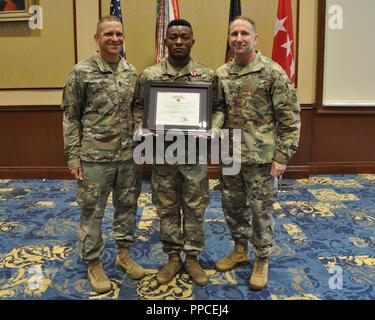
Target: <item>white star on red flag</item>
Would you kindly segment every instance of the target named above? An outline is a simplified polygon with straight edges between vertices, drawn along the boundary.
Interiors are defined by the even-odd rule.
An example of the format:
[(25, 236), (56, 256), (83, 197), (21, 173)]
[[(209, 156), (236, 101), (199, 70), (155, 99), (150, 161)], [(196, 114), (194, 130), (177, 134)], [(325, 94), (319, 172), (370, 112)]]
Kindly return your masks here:
[(287, 35), (287, 42), (282, 45), (281, 46), (287, 50), (286, 56), (288, 57), (292, 52), (292, 48), (293, 40), (292, 42), (289, 38), (289, 35)]
[(295, 56), (294, 41), (293, 24), (293, 20), (291, 0), (279, 0), (278, 7), (278, 11), (276, 21), (275, 33), (273, 46), (272, 59), (280, 65), (285, 71), (290, 79), (294, 84), (295, 80)]
[(275, 32), (275, 36), (277, 35), (279, 31), (283, 31), (286, 32), (286, 30), (284, 26), (284, 24), (287, 19), (287, 17), (286, 17), (282, 19), (278, 19), (277, 17)]

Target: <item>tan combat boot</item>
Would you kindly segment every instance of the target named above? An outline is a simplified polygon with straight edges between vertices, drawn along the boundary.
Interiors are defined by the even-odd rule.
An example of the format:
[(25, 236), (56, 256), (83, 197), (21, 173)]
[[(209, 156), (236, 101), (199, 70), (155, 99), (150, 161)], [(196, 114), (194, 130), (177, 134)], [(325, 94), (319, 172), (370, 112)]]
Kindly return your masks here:
[(186, 272), (190, 275), (195, 283), (199, 285), (205, 285), (208, 283), (208, 279), (207, 275), (203, 269), (202, 269), (196, 256), (187, 255), (186, 257), (185, 264), (185, 268)]
[(182, 266), (182, 262), (179, 254), (172, 254), (170, 255), (169, 256), (169, 262), (158, 272), (157, 276), (157, 280), (159, 284), (164, 285), (169, 283), (173, 280), (174, 276), (178, 273)]
[(93, 291), (97, 293), (102, 294), (111, 291), (112, 287), (112, 285), (109, 279), (105, 273), (101, 262), (100, 259), (96, 259), (89, 262), (88, 271), (88, 278)]
[(249, 264), (250, 260), (248, 252), (248, 248), (247, 243), (244, 243), (236, 242), (233, 251), (232, 251), (225, 257), (221, 259), (216, 262), (215, 266), (218, 271), (223, 272), (229, 271), (237, 267), (237, 266)]
[(261, 290), (267, 285), (268, 279), (268, 258), (264, 258), (256, 257), (252, 274), (249, 280), (249, 284), (251, 289), (256, 291)]
[(144, 268), (138, 264), (132, 259), (130, 249), (128, 248), (120, 248), (116, 257), (115, 266), (123, 270), (130, 278), (134, 280), (138, 280), (142, 278), (146, 275), (146, 272)]

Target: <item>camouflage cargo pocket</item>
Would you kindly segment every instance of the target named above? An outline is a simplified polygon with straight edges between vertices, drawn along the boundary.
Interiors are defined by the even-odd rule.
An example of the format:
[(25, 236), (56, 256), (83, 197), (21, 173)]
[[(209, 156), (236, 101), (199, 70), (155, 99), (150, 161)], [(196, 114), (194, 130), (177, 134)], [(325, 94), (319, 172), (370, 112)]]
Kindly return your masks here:
[(88, 250), (87, 246), (88, 238), (88, 234), (81, 228), (79, 228), (78, 232), (78, 236), (77, 249), (79, 256), (83, 259), (87, 254)]
[(172, 179), (167, 179), (167, 177), (162, 174), (157, 174), (153, 173), (152, 178), (152, 201), (155, 206), (161, 208), (169, 208), (179, 203), (179, 190), (176, 190), (175, 184), (174, 184)]
[(97, 203), (98, 203), (99, 197), (100, 196), (99, 192), (92, 187), (85, 181), (84, 180), (82, 181), (78, 181), (77, 190), (77, 201), (82, 209), (94, 209)]

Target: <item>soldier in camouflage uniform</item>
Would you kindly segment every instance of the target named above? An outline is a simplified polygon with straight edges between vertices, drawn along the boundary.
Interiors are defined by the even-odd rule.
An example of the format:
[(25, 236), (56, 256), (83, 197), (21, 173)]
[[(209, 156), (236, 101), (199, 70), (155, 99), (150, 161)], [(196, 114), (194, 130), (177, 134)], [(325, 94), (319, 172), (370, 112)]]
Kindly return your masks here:
[(300, 136), (300, 107), (296, 91), (282, 68), (277, 64), (254, 49), (257, 39), (255, 23), (247, 17), (238, 17), (231, 23), (228, 41), (234, 52), (234, 60), (217, 69), (218, 82), (217, 103), (213, 117), (213, 126), (218, 133), (221, 128), (229, 129), (229, 134), (234, 129), (241, 129), (241, 170), (239, 174), (232, 176), (221, 174), (222, 202), (224, 214), (235, 244), (234, 250), (227, 256), (215, 263), (218, 271), (228, 271), (239, 265), (250, 263), (247, 246), (249, 239), (252, 243), (256, 256), (253, 272), (249, 282), (251, 289), (260, 290), (266, 286), (268, 277), (268, 259), (274, 251), (274, 220), (272, 215), (277, 193), (277, 177), (285, 171), (287, 162), (297, 150)]
[(72, 175), (78, 180), (77, 199), (81, 209), (81, 218), (78, 233), (78, 250), (82, 259), (88, 262), (88, 278), (94, 291), (103, 293), (111, 290), (111, 283), (104, 271), (99, 258), (103, 251), (102, 224), (106, 205), (110, 192), (113, 191), (114, 218), (113, 231), (119, 250), (116, 259), (116, 265), (124, 270), (132, 279), (141, 279), (145, 274), (145, 270), (132, 260), (129, 248), (135, 240), (135, 217), (137, 209), (137, 203), (141, 185), (138, 167), (133, 163), (133, 124), (131, 110), (131, 104), (136, 78), (136, 69), (119, 55), (123, 45), (123, 28), (119, 18), (108, 16), (101, 19), (98, 23), (95, 39), (99, 46), (99, 51), (91, 58), (76, 65), (69, 75), (63, 94), (62, 108), (64, 112), (63, 123), (65, 152)]
[[(200, 266), (197, 258), (204, 246), (204, 213), (208, 203), (208, 186), (207, 165), (195, 164), (179, 164), (173, 165), (163, 164), (154, 164), (152, 175), (153, 201), (160, 218), (161, 238), (164, 252), (169, 256), (169, 262), (158, 272), (157, 279), (160, 285), (170, 283), (182, 267), (180, 254), (182, 250), (186, 253), (185, 268), (196, 284), (203, 285), (209, 281), (205, 272)], [(213, 82), (214, 72), (206, 67), (195, 62), (189, 55), (194, 42), (191, 25), (186, 20), (180, 19), (169, 22), (165, 41), (168, 48), (169, 57), (158, 64), (148, 68), (142, 72), (136, 84), (134, 106), (133, 112), (137, 118), (137, 125), (140, 132), (142, 127), (142, 111), (144, 104), (144, 86), (147, 81), (184, 82)], [(183, 216), (183, 221), (181, 227), (181, 209)]]

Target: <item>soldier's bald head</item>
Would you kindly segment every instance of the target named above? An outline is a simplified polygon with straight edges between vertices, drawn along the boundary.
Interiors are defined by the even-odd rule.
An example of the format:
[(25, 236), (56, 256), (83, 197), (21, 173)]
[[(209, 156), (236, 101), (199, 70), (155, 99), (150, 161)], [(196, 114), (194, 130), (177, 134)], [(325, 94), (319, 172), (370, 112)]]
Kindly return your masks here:
[(249, 23), (252, 27), (255, 34), (256, 32), (256, 25), (255, 21), (248, 17), (244, 16), (237, 16), (235, 17), (231, 20), (229, 28), (230, 28), (230, 27), (235, 21), (240, 20), (249, 22)]
[(122, 26), (122, 22), (117, 16), (109, 15), (108, 15), (103, 17), (98, 21), (96, 30), (96, 34), (100, 34), (100, 33), (102, 30), (102, 25), (106, 22), (117, 22), (121, 24)]

